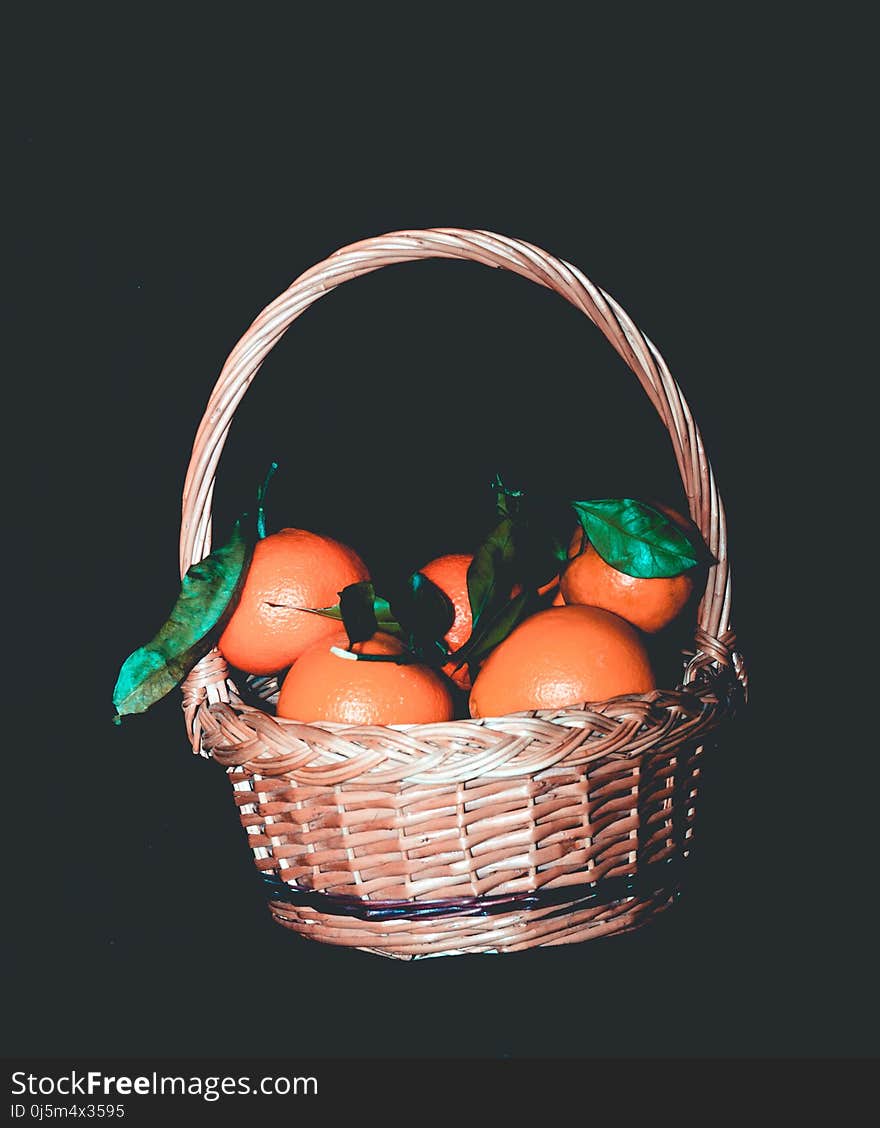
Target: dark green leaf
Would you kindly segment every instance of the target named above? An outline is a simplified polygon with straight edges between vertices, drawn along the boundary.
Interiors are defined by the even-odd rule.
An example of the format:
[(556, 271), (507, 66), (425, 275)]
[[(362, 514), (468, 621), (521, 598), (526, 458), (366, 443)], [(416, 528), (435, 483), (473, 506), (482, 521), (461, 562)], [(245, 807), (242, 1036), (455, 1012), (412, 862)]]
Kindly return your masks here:
[(516, 517), (523, 503), (524, 491), (505, 486), (501, 477), (497, 472), (491, 486), (496, 491), (496, 506), (499, 517)]
[(408, 577), (405, 583), (392, 593), (391, 609), (402, 628), (411, 649), (426, 661), (436, 664), (442, 664), (448, 652), (442, 640), (454, 623), (455, 609), (447, 594), (421, 572), (415, 572)]
[(371, 637), (378, 629), (405, 640), (410, 650), (399, 655), (358, 655), (361, 659), (371, 661), (388, 661), (400, 664), (424, 661), (440, 666), (446, 659), (448, 651), (442, 640), (454, 621), (455, 609), (451, 601), (441, 589), (420, 572), (411, 574), (393, 593), (391, 602), (377, 595), (370, 580), (350, 585), (340, 593), (340, 604), (333, 607), (305, 610), (344, 622), (351, 646)]
[(643, 578), (675, 576), (699, 564), (705, 557), (705, 549), (675, 525), (660, 511), (641, 501), (625, 498), (571, 503), (590, 541), (604, 561), (619, 571), (635, 577)]
[(342, 619), (351, 647), (372, 637), (378, 629), (378, 620), (374, 608), (376, 596), (373, 584), (369, 581), (361, 581), (347, 586), (339, 593), (340, 599), (339, 607)]
[(513, 583), (512, 566), (515, 554), (514, 521), (513, 517), (503, 517), (475, 552), (467, 573), (467, 584), (473, 622), (475, 626), (487, 609), (496, 607), (507, 600)]
[(167, 620), (153, 639), (130, 655), (122, 665), (113, 693), (113, 703), (119, 716), (143, 712), (177, 686), (195, 665), (213, 646), (237, 603), (250, 560), (253, 544), (252, 539), (244, 535), (240, 520), (235, 526), (228, 542), (191, 567), (183, 578), (179, 596)]
[(497, 508), (501, 517), (511, 518), (513, 547), (504, 566), (504, 580), (527, 587), (540, 587), (554, 579), (559, 574), (560, 566), (566, 562), (573, 525), (573, 521), (570, 503), (558, 499), (507, 488), (496, 474), (495, 482)]
[(565, 538), (561, 538), (547, 519), (540, 513), (517, 522), (514, 531), (515, 557), (512, 567), (512, 576), (521, 587), (537, 588), (551, 581), (558, 575), (563, 564), (567, 559), (568, 541), (571, 535), (570, 519)]
[(552, 557), (558, 573), (560, 565), (567, 563), (570, 540), (576, 527), (570, 503), (554, 498), (542, 501), (539, 511), (530, 519), (539, 526), (542, 542), (546, 543), (548, 552)]
[(561, 562), (566, 559), (572, 521), (570, 508), (537, 501), (520, 490), (509, 490), (497, 476), (495, 481), (497, 508), (502, 517), (477, 550), (468, 571), (468, 590), (473, 620), (471, 637), (452, 657), (458, 666), (469, 664), (472, 675), (490, 650), (502, 642), (522, 619), (542, 606), (537, 590), (558, 575)]
[(474, 639), (474, 645), (467, 658), (470, 664), (479, 664), (492, 649), (505, 639), (530, 611), (532, 602), (535, 598), (535, 592), (524, 591), (505, 604), (483, 622)]
[[(391, 609), (387, 600), (375, 594), (374, 586), (371, 581), (361, 581), (345, 587), (340, 593), (340, 603), (333, 606), (322, 608), (298, 608), (305, 611), (345, 623), (344, 609), (349, 607), (351, 615), (361, 618), (364, 630), (370, 622), (375, 624), (369, 634), (363, 635), (362, 638), (369, 638), (378, 629), (397, 636), (403, 632)], [(356, 617), (351, 623), (355, 633), (359, 633)], [(349, 635), (351, 644), (362, 639), (352, 640)]]
[(538, 597), (534, 591), (524, 590), (512, 599), (506, 601), (484, 617), (479, 626), (475, 628), (467, 642), (450, 657), (456, 669), (468, 663), (473, 677), (480, 664), (492, 649), (501, 643), (522, 620), (536, 608)]

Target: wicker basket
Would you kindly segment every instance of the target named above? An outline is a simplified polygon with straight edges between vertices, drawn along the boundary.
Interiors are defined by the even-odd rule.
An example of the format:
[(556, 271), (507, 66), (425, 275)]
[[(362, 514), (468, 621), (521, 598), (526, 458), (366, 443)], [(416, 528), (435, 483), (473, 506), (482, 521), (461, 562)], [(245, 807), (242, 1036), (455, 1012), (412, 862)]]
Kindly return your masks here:
[[(397, 232), (350, 245), (307, 271), (261, 313), (234, 348), (214, 388), (196, 437), (184, 489), (180, 554), (181, 574), (210, 551), (212, 498), (216, 468), (236, 407), (269, 351), (300, 313), (335, 286), (388, 265), (426, 258), (459, 258), (510, 270), (559, 293), (590, 318), (640, 380), (669, 433), (691, 512), (716, 559), (699, 610), (693, 645), (679, 688), (570, 708), (426, 725), (350, 727), (296, 723), (244, 702), (217, 650), (208, 655), (184, 682), (184, 715), (194, 751), (211, 756), (227, 770), (275, 921), (309, 938), (401, 958), (515, 950), (580, 941), (638, 927), (668, 906), (680, 889), (691, 843), (700, 763), (706, 737), (731, 716), (745, 689), (745, 670), (729, 626), (730, 587), (724, 512), (699, 432), (664, 360), (618, 305), (574, 267), (525, 242), (482, 231), (433, 229)], [(274, 679), (250, 679), (249, 695), (256, 691), (270, 707), (277, 689)]]

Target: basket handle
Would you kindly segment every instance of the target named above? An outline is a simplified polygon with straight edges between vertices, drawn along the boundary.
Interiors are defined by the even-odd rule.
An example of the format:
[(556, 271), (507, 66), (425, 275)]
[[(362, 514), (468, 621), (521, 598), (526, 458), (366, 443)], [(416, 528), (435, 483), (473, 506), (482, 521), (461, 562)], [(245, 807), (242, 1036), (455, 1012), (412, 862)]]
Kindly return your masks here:
[[(683, 395), (653, 343), (639, 331), (622, 308), (575, 267), (529, 243), (481, 230), (441, 228), (394, 232), (348, 245), (303, 273), (257, 317), (230, 353), (211, 395), (194, 442), (183, 493), (180, 557), (180, 575), (211, 551), (211, 507), (217, 467), (235, 410), (270, 350), (292, 324), (314, 301), (344, 282), (392, 264), (430, 258), (464, 259), (511, 271), (551, 289), (582, 311), (598, 328), (638, 378), (669, 433), (692, 519), (698, 525), (717, 563), (709, 569), (706, 589), (698, 611), (697, 654), (688, 675), (705, 662), (729, 664), (732, 657), (741, 680), (745, 680), (737, 655), (732, 655), (733, 635), (729, 628), (731, 590), (724, 510), (701, 437)], [(227, 669), (216, 650), (193, 671), (183, 689), (191, 714), (195, 699), (228, 700)]]

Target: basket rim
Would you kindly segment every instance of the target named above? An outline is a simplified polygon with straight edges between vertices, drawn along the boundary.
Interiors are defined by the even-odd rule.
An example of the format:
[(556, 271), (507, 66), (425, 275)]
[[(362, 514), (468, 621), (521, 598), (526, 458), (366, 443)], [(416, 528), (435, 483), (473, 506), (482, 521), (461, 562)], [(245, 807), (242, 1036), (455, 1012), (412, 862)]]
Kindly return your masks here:
[(699, 743), (733, 717), (745, 699), (745, 688), (732, 663), (728, 666), (704, 665), (696, 681), (673, 690), (656, 689), (646, 694), (623, 695), (600, 702), (549, 710), (526, 710), (491, 718), (472, 718), (427, 724), (350, 726), (328, 722), (308, 723), (277, 717), (236, 697), (228, 701), (202, 701), (197, 706), (202, 755), (212, 758), (228, 771), (236, 770), (262, 779), (281, 778), (313, 786), (409, 784), (446, 784), (484, 779), (511, 779), (575, 765), (594, 767), (603, 760), (609, 763), (669, 752), (670, 748)]

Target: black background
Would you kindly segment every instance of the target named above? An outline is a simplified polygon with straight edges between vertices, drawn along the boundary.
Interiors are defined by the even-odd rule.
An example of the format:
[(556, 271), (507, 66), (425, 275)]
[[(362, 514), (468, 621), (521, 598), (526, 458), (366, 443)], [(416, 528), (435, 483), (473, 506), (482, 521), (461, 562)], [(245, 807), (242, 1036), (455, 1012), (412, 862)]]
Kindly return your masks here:
[[(202, 28), (62, 25), (50, 21), (21, 31), (14, 105), (13, 316), (18, 352), (9, 414), (11, 558), (25, 590), (10, 597), (13, 672), (6, 680), (10, 743), (6, 767), (9, 1055), (438, 1057), (841, 1056), (877, 1053), (867, 928), (871, 898), (853, 803), (864, 769), (841, 770), (823, 704), (847, 671), (831, 659), (812, 607), (817, 565), (803, 545), (804, 498), (816, 469), (809, 387), (823, 314), (798, 298), (831, 219), (815, 177), (840, 151), (823, 72), (801, 65), (804, 29), (688, 28), (694, 49), (672, 32), (662, 52), (653, 26), (581, 39), (560, 23), (433, 28), (440, 58), (425, 60), (422, 32), (376, 19), (361, 28), (241, 26)], [(391, 230), (436, 225), (484, 228), (527, 239), (577, 265), (618, 300), (663, 353), (697, 417), (728, 509), (736, 626), (754, 683), (752, 703), (707, 766), (699, 853), (689, 895), (657, 924), (633, 935), (547, 951), (402, 963), (308, 943), (271, 924), (223, 772), (190, 754), (176, 699), (113, 728), (109, 694), (123, 657), (155, 631), (175, 597), (180, 493), (195, 429), (222, 363), (250, 321), (302, 271), (345, 243)], [(486, 517), (486, 481), (497, 468), (519, 483), (589, 497), (648, 493), (680, 500), (668, 439), (636, 382), (587, 320), (539, 286), (471, 264), (436, 262), (393, 267), (338, 289), (299, 320), (271, 355), (238, 412), (217, 478), (216, 528), (244, 509), (272, 457), (281, 461), (269, 511), (277, 523), (317, 528), (353, 543), (378, 571), (468, 547)]]

